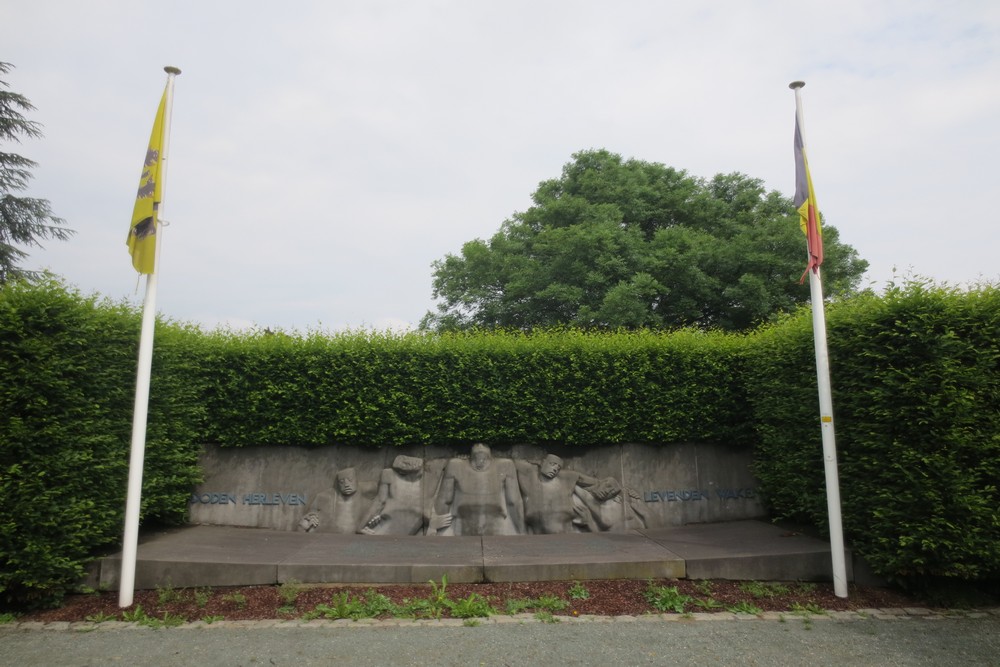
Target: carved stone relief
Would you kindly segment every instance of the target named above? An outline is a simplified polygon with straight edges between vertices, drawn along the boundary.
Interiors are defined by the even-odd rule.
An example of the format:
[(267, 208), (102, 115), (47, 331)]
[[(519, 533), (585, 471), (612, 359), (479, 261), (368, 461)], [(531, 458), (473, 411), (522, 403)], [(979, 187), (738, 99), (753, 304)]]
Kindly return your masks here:
[(390, 467), (382, 470), (378, 481), (358, 481), (355, 469), (349, 468), (337, 472), (332, 489), (320, 492), (299, 523), (299, 528), (308, 532), (358, 533), (368, 535), (409, 535), (466, 536), (621, 531), (645, 527), (647, 511), (639, 493), (624, 488), (613, 476), (601, 479), (563, 468), (563, 459), (550, 453), (537, 462), (494, 457), (490, 446), (477, 442), (467, 457), (449, 458), (431, 494), (425, 472), (428, 462), (413, 456), (398, 455)]

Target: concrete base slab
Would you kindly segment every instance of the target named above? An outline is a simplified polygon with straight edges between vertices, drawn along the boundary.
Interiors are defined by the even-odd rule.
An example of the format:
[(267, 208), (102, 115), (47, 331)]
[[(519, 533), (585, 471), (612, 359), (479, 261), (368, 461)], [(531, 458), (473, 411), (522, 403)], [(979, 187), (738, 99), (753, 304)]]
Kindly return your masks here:
[[(138, 546), (135, 579), (137, 588), (251, 585), (277, 583), (277, 565), (307, 544), (311, 536), (303, 533), (249, 530), (244, 528), (217, 526), (190, 526), (144, 534)], [(103, 589), (116, 590), (120, 579), (121, 553), (100, 561), (99, 586)]]
[[(424, 583), (447, 576), (452, 583), (566, 580), (673, 578), (705, 579), (718, 578), (756, 580), (832, 580), (829, 544), (761, 521), (740, 521), (618, 533), (471, 537), (406, 537), (318, 534), (222, 526), (191, 526), (144, 534), (137, 549), (136, 588), (258, 585), (277, 584), (292, 580), (303, 583)], [(105, 589), (116, 590), (120, 581), (121, 553), (95, 560), (88, 579)]]
[(487, 581), (496, 582), (576, 580), (596, 579), (683, 578), (685, 574), (684, 562), (670, 550), (636, 533), (600, 533), (592, 534), (535, 535), (496, 537), (483, 537), (485, 577)]
[[(754, 521), (735, 522), (689, 525), (680, 527), (639, 531), (654, 542), (667, 546), (685, 561), (687, 579), (714, 579), (796, 581), (832, 581), (832, 560), (829, 543), (764, 522)], [(849, 551), (847, 557), (849, 581), (852, 577)]]
[(304, 583), (376, 583), (380, 582), (425, 583), (431, 580), (440, 580), (445, 574), (452, 583), (474, 583), (483, 581), (483, 559), (481, 537), (404, 537), (319, 534), (310, 537), (309, 543), (288, 557), (277, 566), (279, 582), (295, 580)]

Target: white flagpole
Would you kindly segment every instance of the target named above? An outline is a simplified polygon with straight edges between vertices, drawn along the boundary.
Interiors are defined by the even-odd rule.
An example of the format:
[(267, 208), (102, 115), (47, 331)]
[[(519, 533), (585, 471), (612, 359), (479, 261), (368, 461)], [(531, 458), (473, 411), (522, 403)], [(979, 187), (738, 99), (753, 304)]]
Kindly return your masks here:
[[(817, 265), (809, 270), (813, 328), (825, 475), (834, 589), (836, 597), (846, 598), (848, 594), (845, 551), (844, 543), (832, 400), (826, 332), (825, 311), (820, 269)], [(788, 85), (794, 90), (796, 103), (796, 117), (804, 151), (806, 144), (800, 90), (805, 84), (801, 81), (795, 81)]]
[(170, 124), (174, 78), (181, 72), (178, 68), (168, 66), (163, 69), (168, 73), (163, 124), (162, 154), (161, 158), (162, 166), (158, 176), (161, 182), (161, 202), (154, 212), (155, 238), (155, 256), (153, 273), (148, 274), (144, 299), (137, 369), (137, 376), (132, 431), (119, 592), (119, 607), (129, 607), (133, 602), (143, 470), (155, 318), (155, 305), (163, 226), (160, 221), (162, 213), (168, 160)]

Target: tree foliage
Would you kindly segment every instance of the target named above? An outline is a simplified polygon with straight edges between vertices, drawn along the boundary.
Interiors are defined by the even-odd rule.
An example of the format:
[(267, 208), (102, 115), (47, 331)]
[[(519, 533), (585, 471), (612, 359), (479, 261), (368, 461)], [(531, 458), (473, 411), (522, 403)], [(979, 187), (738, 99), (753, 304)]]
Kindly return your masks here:
[[(15, 277), (31, 277), (34, 273), (17, 267), (28, 254), (18, 246), (40, 246), (40, 240), (47, 239), (67, 240), (73, 231), (65, 227), (65, 221), (53, 215), (48, 200), (12, 194), (26, 190), (32, 177), (31, 171), (38, 163), (15, 153), (0, 150), (0, 285)], [(25, 114), (36, 108), (22, 95), (8, 91), (8, 84), (0, 79), (0, 143), (20, 143), (23, 138), (41, 138), (40, 124), (27, 119)], [(0, 62), (0, 74), (7, 74), (13, 68), (9, 63)]]
[[(524, 329), (561, 325), (601, 329), (692, 326), (728, 330), (746, 330), (808, 300), (809, 290), (798, 281), (805, 267), (806, 247), (791, 200), (774, 191), (766, 192), (761, 180), (738, 173), (720, 174), (708, 181), (660, 164), (622, 158), (603, 149), (576, 153), (559, 178), (542, 182), (532, 197), (535, 205), (507, 220), (489, 241), (475, 240), (464, 244), (460, 255), (450, 255), (434, 263), (433, 295), (438, 299), (437, 312), (426, 314), (421, 327), (442, 330), (493, 327)], [(840, 242), (836, 228), (824, 225), (824, 281), (829, 294), (841, 295), (854, 290), (868, 265), (853, 248)]]

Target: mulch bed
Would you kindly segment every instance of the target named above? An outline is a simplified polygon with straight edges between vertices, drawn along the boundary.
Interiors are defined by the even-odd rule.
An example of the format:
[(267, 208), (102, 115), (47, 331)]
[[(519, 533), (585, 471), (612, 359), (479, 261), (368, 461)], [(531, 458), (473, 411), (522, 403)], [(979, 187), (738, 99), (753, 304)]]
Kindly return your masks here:
[[(508, 601), (554, 597), (566, 602), (565, 609), (550, 611), (554, 615), (639, 615), (661, 612), (646, 597), (650, 586), (675, 587), (678, 594), (692, 599), (682, 608), (684, 612), (730, 610), (740, 605), (765, 611), (828, 610), (844, 611), (871, 608), (915, 607), (927, 606), (895, 590), (851, 585), (847, 599), (836, 597), (830, 583), (797, 583), (769, 584), (760, 582), (668, 580), (596, 580), (576, 582), (551, 582), (446, 584), (445, 591), (449, 600), (463, 600), (474, 594), (486, 599), (500, 613), (506, 613)], [(135, 610), (138, 605), (149, 617), (164, 618), (164, 614), (189, 621), (204, 619), (253, 620), (299, 618), (345, 593), (354, 598), (364, 597), (374, 591), (386, 596), (396, 605), (442, 593), (439, 582), (433, 585), (316, 585), (221, 587), (194, 589), (165, 589), (137, 591), (130, 610), (119, 610), (117, 592), (105, 592), (68, 596), (60, 608), (33, 612), (20, 617), (20, 621), (52, 621), (123, 620), (123, 611)]]

